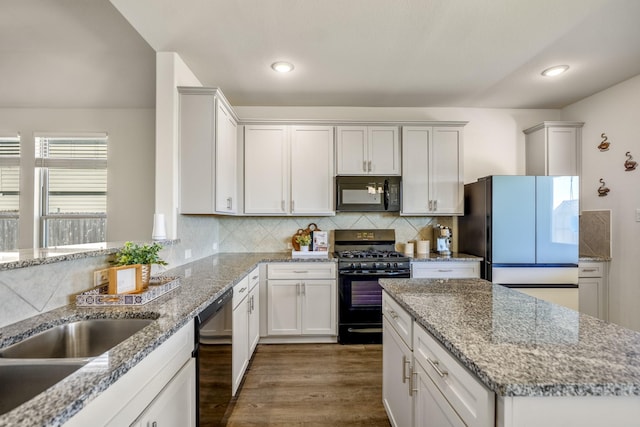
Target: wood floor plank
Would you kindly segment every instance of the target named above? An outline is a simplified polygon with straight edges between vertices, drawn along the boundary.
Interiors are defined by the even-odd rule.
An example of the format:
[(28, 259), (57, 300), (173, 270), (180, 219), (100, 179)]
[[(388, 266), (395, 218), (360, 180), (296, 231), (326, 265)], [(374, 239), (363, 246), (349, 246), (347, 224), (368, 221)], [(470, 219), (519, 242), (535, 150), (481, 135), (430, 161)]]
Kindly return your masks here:
[(389, 422), (382, 404), (382, 345), (297, 344), (261, 344), (254, 355), (237, 398), (235, 398), (228, 419), (227, 426), (240, 427), (265, 426), (311, 427), (318, 426), (358, 426), (389, 427)]

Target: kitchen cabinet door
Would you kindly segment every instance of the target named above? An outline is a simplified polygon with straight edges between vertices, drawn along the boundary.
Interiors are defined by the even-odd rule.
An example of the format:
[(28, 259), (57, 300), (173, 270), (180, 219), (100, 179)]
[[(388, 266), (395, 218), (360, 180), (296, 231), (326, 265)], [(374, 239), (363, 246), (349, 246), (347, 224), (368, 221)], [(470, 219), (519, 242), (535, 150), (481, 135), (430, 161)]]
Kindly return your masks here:
[(398, 128), (394, 126), (373, 126), (369, 127), (359, 126), (342, 126), (337, 128), (337, 149), (336, 158), (338, 175), (400, 175), (400, 148), (398, 134)]
[(400, 175), (401, 171), (400, 147), (399, 142), (398, 127), (392, 126), (377, 126), (375, 127), (368, 127), (368, 169), (370, 174), (379, 175)]
[(215, 149), (214, 132), (215, 98), (211, 92), (191, 92), (179, 94), (179, 109), (180, 113), (179, 132), (180, 195), (180, 214), (210, 214), (215, 213), (215, 188), (214, 184), (215, 176)]
[(171, 426), (196, 427), (196, 398), (195, 393), (196, 389), (195, 376), (195, 359), (191, 358), (184, 366), (146, 409), (136, 421), (131, 425), (134, 427), (145, 427), (166, 425)]
[(244, 160), (245, 178), (244, 211), (248, 214), (284, 214), (288, 212), (289, 198), (288, 164), (289, 160), (288, 126), (267, 125), (263, 126), (252, 125), (244, 128)]
[(216, 104), (216, 169), (215, 189), (216, 211), (220, 213), (237, 213), (237, 207), (238, 203), (237, 196), (237, 124), (228, 108), (221, 102), (217, 99)]
[(267, 331), (268, 335), (300, 335), (302, 331), (302, 317), (300, 299), (301, 286), (299, 281), (287, 280), (269, 280), (267, 285), (268, 289), (267, 316)]
[(233, 310), (232, 350), (232, 395), (235, 395), (240, 385), (249, 362), (249, 298), (246, 296)]
[(412, 353), (402, 339), (390, 324), (386, 316), (383, 316), (383, 403), (392, 426), (396, 427), (413, 426), (413, 398), (410, 391), (411, 383), (412, 361)]
[(465, 427), (466, 425), (435, 385), (430, 379), (424, 368), (419, 363), (415, 363), (414, 369), (415, 395), (415, 427)]
[(337, 335), (336, 318), (336, 280), (307, 280), (302, 282), (302, 335)]
[(368, 174), (368, 166), (367, 131), (367, 127), (357, 126), (347, 126), (343, 127), (337, 127), (337, 175), (357, 175)]
[(260, 305), (259, 294), (259, 286), (255, 286), (251, 291), (248, 297), (248, 301), (247, 301), (249, 313), (248, 324), (248, 359), (250, 360), (258, 343), (260, 336), (260, 323), (259, 309)]
[(404, 126), (402, 132), (402, 186), (403, 190), (402, 205), (402, 215), (462, 215), (464, 211), (463, 187), (462, 148), (462, 127), (457, 126), (443, 127), (428, 127)]
[(451, 215), (460, 215), (464, 214), (462, 152), (463, 147), (462, 134), (462, 128), (454, 127), (433, 128), (429, 168), (430, 172), (430, 179), (429, 194), (432, 201), (432, 210), (434, 214)]
[(323, 214), (331, 215), (335, 214), (334, 206), (334, 149), (333, 126), (292, 126), (291, 131), (291, 204), (290, 209), (292, 214), (312, 214), (316, 215)]
[(581, 158), (580, 153), (582, 128), (585, 123), (579, 122), (547, 121), (524, 130), (525, 136), (526, 171), (526, 175), (553, 176), (577, 176), (581, 175), (580, 164)]

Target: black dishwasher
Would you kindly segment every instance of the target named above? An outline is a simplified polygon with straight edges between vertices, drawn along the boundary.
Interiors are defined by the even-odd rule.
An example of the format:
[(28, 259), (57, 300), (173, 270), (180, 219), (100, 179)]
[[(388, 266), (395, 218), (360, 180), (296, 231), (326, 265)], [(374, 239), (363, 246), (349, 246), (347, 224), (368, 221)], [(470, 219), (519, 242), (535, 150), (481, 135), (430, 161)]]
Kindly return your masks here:
[(195, 319), (195, 342), (193, 355), (196, 359), (196, 402), (197, 426), (222, 426), (226, 424), (232, 396), (232, 303), (233, 289), (229, 289), (198, 315)]

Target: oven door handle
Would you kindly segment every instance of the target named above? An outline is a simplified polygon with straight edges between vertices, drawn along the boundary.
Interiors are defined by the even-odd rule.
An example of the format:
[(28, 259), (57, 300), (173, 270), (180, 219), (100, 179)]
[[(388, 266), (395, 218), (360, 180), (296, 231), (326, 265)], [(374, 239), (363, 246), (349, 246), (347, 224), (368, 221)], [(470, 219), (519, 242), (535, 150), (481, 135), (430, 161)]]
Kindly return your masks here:
[(356, 272), (339, 272), (339, 276), (350, 277), (372, 276), (383, 277), (392, 277), (403, 276), (408, 279), (410, 275), (410, 270), (399, 270), (401, 271), (385, 272), (374, 271)]

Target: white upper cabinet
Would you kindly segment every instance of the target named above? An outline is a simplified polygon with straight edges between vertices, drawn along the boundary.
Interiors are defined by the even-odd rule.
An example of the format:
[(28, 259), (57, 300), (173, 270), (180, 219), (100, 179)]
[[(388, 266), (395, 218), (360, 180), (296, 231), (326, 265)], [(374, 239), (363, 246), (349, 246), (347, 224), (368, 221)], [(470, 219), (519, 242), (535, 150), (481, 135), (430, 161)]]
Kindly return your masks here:
[(402, 130), (402, 215), (460, 215), (464, 213), (462, 152), (463, 146), (463, 126), (437, 126), (433, 127), (405, 126)]
[(238, 209), (237, 190), (237, 175), (238, 171), (237, 162), (237, 124), (231, 113), (230, 109), (218, 100), (216, 103), (216, 172), (215, 189), (216, 211), (223, 213), (237, 213)]
[(191, 214), (237, 213), (237, 123), (223, 95), (218, 89), (181, 87), (179, 91), (179, 108), (180, 112), (179, 133), (180, 195), (180, 214)]
[(270, 125), (246, 125), (244, 131), (244, 148), (245, 175), (244, 208), (246, 214), (287, 214), (289, 207), (289, 184), (288, 179), (289, 161), (288, 126)]
[(292, 214), (334, 214), (334, 187), (333, 183), (334, 171), (334, 149), (333, 126), (291, 126), (291, 203), (290, 210)]
[(559, 176), (580, 176), (580, 166), (581, 157), (580, 155), (582, 122), (546, 121), (523, 131), (526, 136), (526, 175)]
[(337, 175), (400, 175), (400, 149), (398, 127), (392, 126), (339, 126), (337, 130)]
[(333, 126), (313, 126), (247, 125), (244, 130), (245, 144), (245, 214), (274, 215), (333, 215), (335, 212), (333, 206), (334, 188), (333, 181), (333, 163), (334, 153)]

